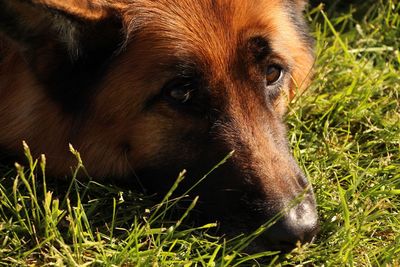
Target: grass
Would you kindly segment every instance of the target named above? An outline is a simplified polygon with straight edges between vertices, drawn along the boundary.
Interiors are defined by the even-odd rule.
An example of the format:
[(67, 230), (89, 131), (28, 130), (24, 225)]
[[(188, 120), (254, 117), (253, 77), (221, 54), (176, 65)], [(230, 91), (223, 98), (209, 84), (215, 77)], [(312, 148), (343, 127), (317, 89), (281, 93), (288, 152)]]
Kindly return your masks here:
[[(248, 255), (241, 250), (253, 236), (240, 236), (232, 241), (213, 235), (214, 223), (194, 227), (185, 219), (195, 206), (196, 198), (192, 203), (181, 205), (185, 198), (173, 198), (168, 193), (162, 202), (155, 202), (154, 198), (112, 185), (104, 185), (91, 181), (85, 182), (73, 181), (60, 185), (45, 177), (45, 158), (31, 159), (29, 149), (25, 147), (29, 165), (0, 169), (3, 177), (0, 181), (0, 266), (43, 265), (72, 266), (235, 266), (315, 265), (320, 266), (400, 266), (400, 87), (400, 3), (394, 0), (380, 1), (366, 0), (353, 6), (339, 1), (331, 1), (325, 8), (318, 6), (311, 8), (307, 16), (315, 36), (317, 55), (315, 81), (307, 92), (296, 100), (288, 115), (290, 130), (289, 137), (296, 157), (314, 185), (322, 226), (316, 243), (298, 248), (286, 255), (270, 252)], [(171, 217), (174, 211), (185, 206), (180, 218)], [(82, 169), (83, 165), (79, 160), (76, 170)], [(177, 180), (177, 186), (184, 173)]]

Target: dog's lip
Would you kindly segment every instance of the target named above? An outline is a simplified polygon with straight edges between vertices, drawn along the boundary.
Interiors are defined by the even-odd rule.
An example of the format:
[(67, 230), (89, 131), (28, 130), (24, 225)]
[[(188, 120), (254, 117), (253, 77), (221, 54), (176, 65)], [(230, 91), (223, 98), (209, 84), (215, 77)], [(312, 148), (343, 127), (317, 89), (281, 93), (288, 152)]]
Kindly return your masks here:
[[(284, 241), (278, 242), (272, 238), (268, 236), (268, 230), (272, 229), (268, 229), (262, 233), (258, 236), (250, 243), (248, 245), (244, 250), (247, 253), (257, 253), (269, 251), (274, 252), (279, 252), (280, 254), (284, 254), (289, 253), (297, 248), (297, 247), (305, 245), (314, 243), (317, 237), (316, 235), (312, 237), (312, 239), (304, 242), (298, 241), (294, 243)], [(225, 231), (220, 228), (217, 231), (227, 238), (230, 239), (237, 237), (241, 235), (244, 237), (254, 232), (254, 230), (246, 230), (242, 228), (241, 230), (235, 229), (235, 227), (231, 226), (228, 234), (226, 231), (228, 228), (224, 227)], [(218, 226), (221, 226), (221, 223), (219, 221)]]
[[(318, 234), (320, 230), (320, 225), (318, 221), (310, 237), (304, 240), (299, 240), (295, 242), (291, 242), (283, 240), (279, 240), (279, 238), (274, 238), (274, 235), (271, 236), (271, 232), (276, 233), (275, 224), (270, 227), (258, 235), (249, 245), (247, 251), (259, 252), (264, 251), (278, 251), (281, 253), (288, 253), (300, 246), (311, 244), (315, 242)], [(237, 236), (240, 234), (247, 236), (255, 231), (254, 228), (250, 228), (248, 224), (247, 227), (239, 227), (239, 229), (234, 226), (231, 221), (229, 233), (228, 236)], [(223, 224), (219, 226), (223, 226)]]
[[(263, 236), (261, 236), (256, 239), (262, 238), (261, 239), (263, 240), (255, 240), (254, 242), (254, 246), (256, 250), (257, 248), (257, 252), (264, 251), (276, 251), (284, 254), (289, 253), (296, 249), (297, 247), (314, 243), (316, 237), (312, 237), (314, 238), (312, 240), (308, 242), (303, 242), (305, 243), (298, 241), (297, 243), (285, 242), (281, 242), (277, 243), (277, 242), (267, 238), (263, 238)], [(251, 248), (251, 243), (249, 246), (250, 250)]]
[(289, 253), (294, 250), (297, 246), (288, 242), (286, 243), (278, 243), (270, 241), (265, 239), (261, 240), (256, 239), (251, 243), (248, 246), (244, 251), (248, 253), (257, 253), (269, 251), (272, 252), (277, 252), (281, 254), (284, 254)]

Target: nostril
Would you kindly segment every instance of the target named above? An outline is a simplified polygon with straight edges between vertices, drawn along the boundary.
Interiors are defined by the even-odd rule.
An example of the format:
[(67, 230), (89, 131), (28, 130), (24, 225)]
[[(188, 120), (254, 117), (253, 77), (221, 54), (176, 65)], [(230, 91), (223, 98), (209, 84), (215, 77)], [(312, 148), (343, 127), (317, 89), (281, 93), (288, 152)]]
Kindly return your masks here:
[(284, 219), (284, 222), (289, 230), (289, 231), (293, 233), (295, 238), (302, 242), (310, 242), (316, 234), (318, 227), (318, 218), (314, 203), (310, 201), (304, 201), (298, 205), (290, 210), (288, 214)]
[(305, 200), (294, 207), (281, 218), (272, 228), (267, 234), (272, 242), (274, 242), (277, 247), (287, 250), (288, 247), (294, 248), (298, 242), (305, 244), (304, 243), (312, 242), (319, 229), (318, 218), (314, 202), (309, 200)]

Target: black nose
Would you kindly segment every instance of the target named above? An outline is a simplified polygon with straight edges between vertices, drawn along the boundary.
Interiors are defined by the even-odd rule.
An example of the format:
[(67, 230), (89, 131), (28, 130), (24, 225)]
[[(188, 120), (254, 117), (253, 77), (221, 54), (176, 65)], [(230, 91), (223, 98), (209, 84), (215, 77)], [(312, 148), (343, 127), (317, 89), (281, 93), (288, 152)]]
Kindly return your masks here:
[(306, 199), (288, 211), (271, 229), (267, 230), (268, 239), (272, 241), (274, 248), (287, 251), (293, 249), (298, 242), (304, 244), (312, 241), (319, 230), (318, 218), (315, 204), (313, 200)]

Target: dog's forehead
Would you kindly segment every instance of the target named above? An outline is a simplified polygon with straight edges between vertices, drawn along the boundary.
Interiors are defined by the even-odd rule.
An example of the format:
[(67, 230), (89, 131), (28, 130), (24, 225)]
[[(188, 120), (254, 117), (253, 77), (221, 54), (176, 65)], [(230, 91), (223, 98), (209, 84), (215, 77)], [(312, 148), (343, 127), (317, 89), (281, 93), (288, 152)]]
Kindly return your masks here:
[(269, 39), (274, 39), (277, 32), (284, 32), (291, 31), (293, 27), (287, 23), (288, 15), (284, 2), (280, 0), (238, 0), (234, 1), (228, 0), (182, 0), (178, 1), (163, 0), (159, 1), (135, 1), (130, 11), (131, 21), (129, 25), (129, 33), (140, 41), (148, 42), (152, 40), (152, 49), (165, 50), (182, 56), (186, 53), (207, 56), (224, 55), (229, 58), (231, 53), (235, 53), (232, 49), (237, 48), (239, 44), (256, 35), (262, 35)]
[(238, 60), (239, 51), (251, 38), (261, 36), (266, 40), (272, 51), (298, 73), (310, 68), (313, 59), (309, 44), (305, 41), (302, 35), (303, 29), (299, 29), (297, 19), (301, 19), (301, 14), (295, 11), (297, 3), (293, 0), (208, 0), (160, 0), (156, 1), (142, 0), (132, 1), (132, 6), (126, 14), (128, 21), (128, 32), (134, 45), (134, 51), (142, 51), (142, 54), (146, 54), (146, 60), (163, 64), (171, 64), (171, 62), (188, 62), (200, 69), (205, 70), (215, 76), (227, 74), (227, 70), (232, 69), (233, 62)]

